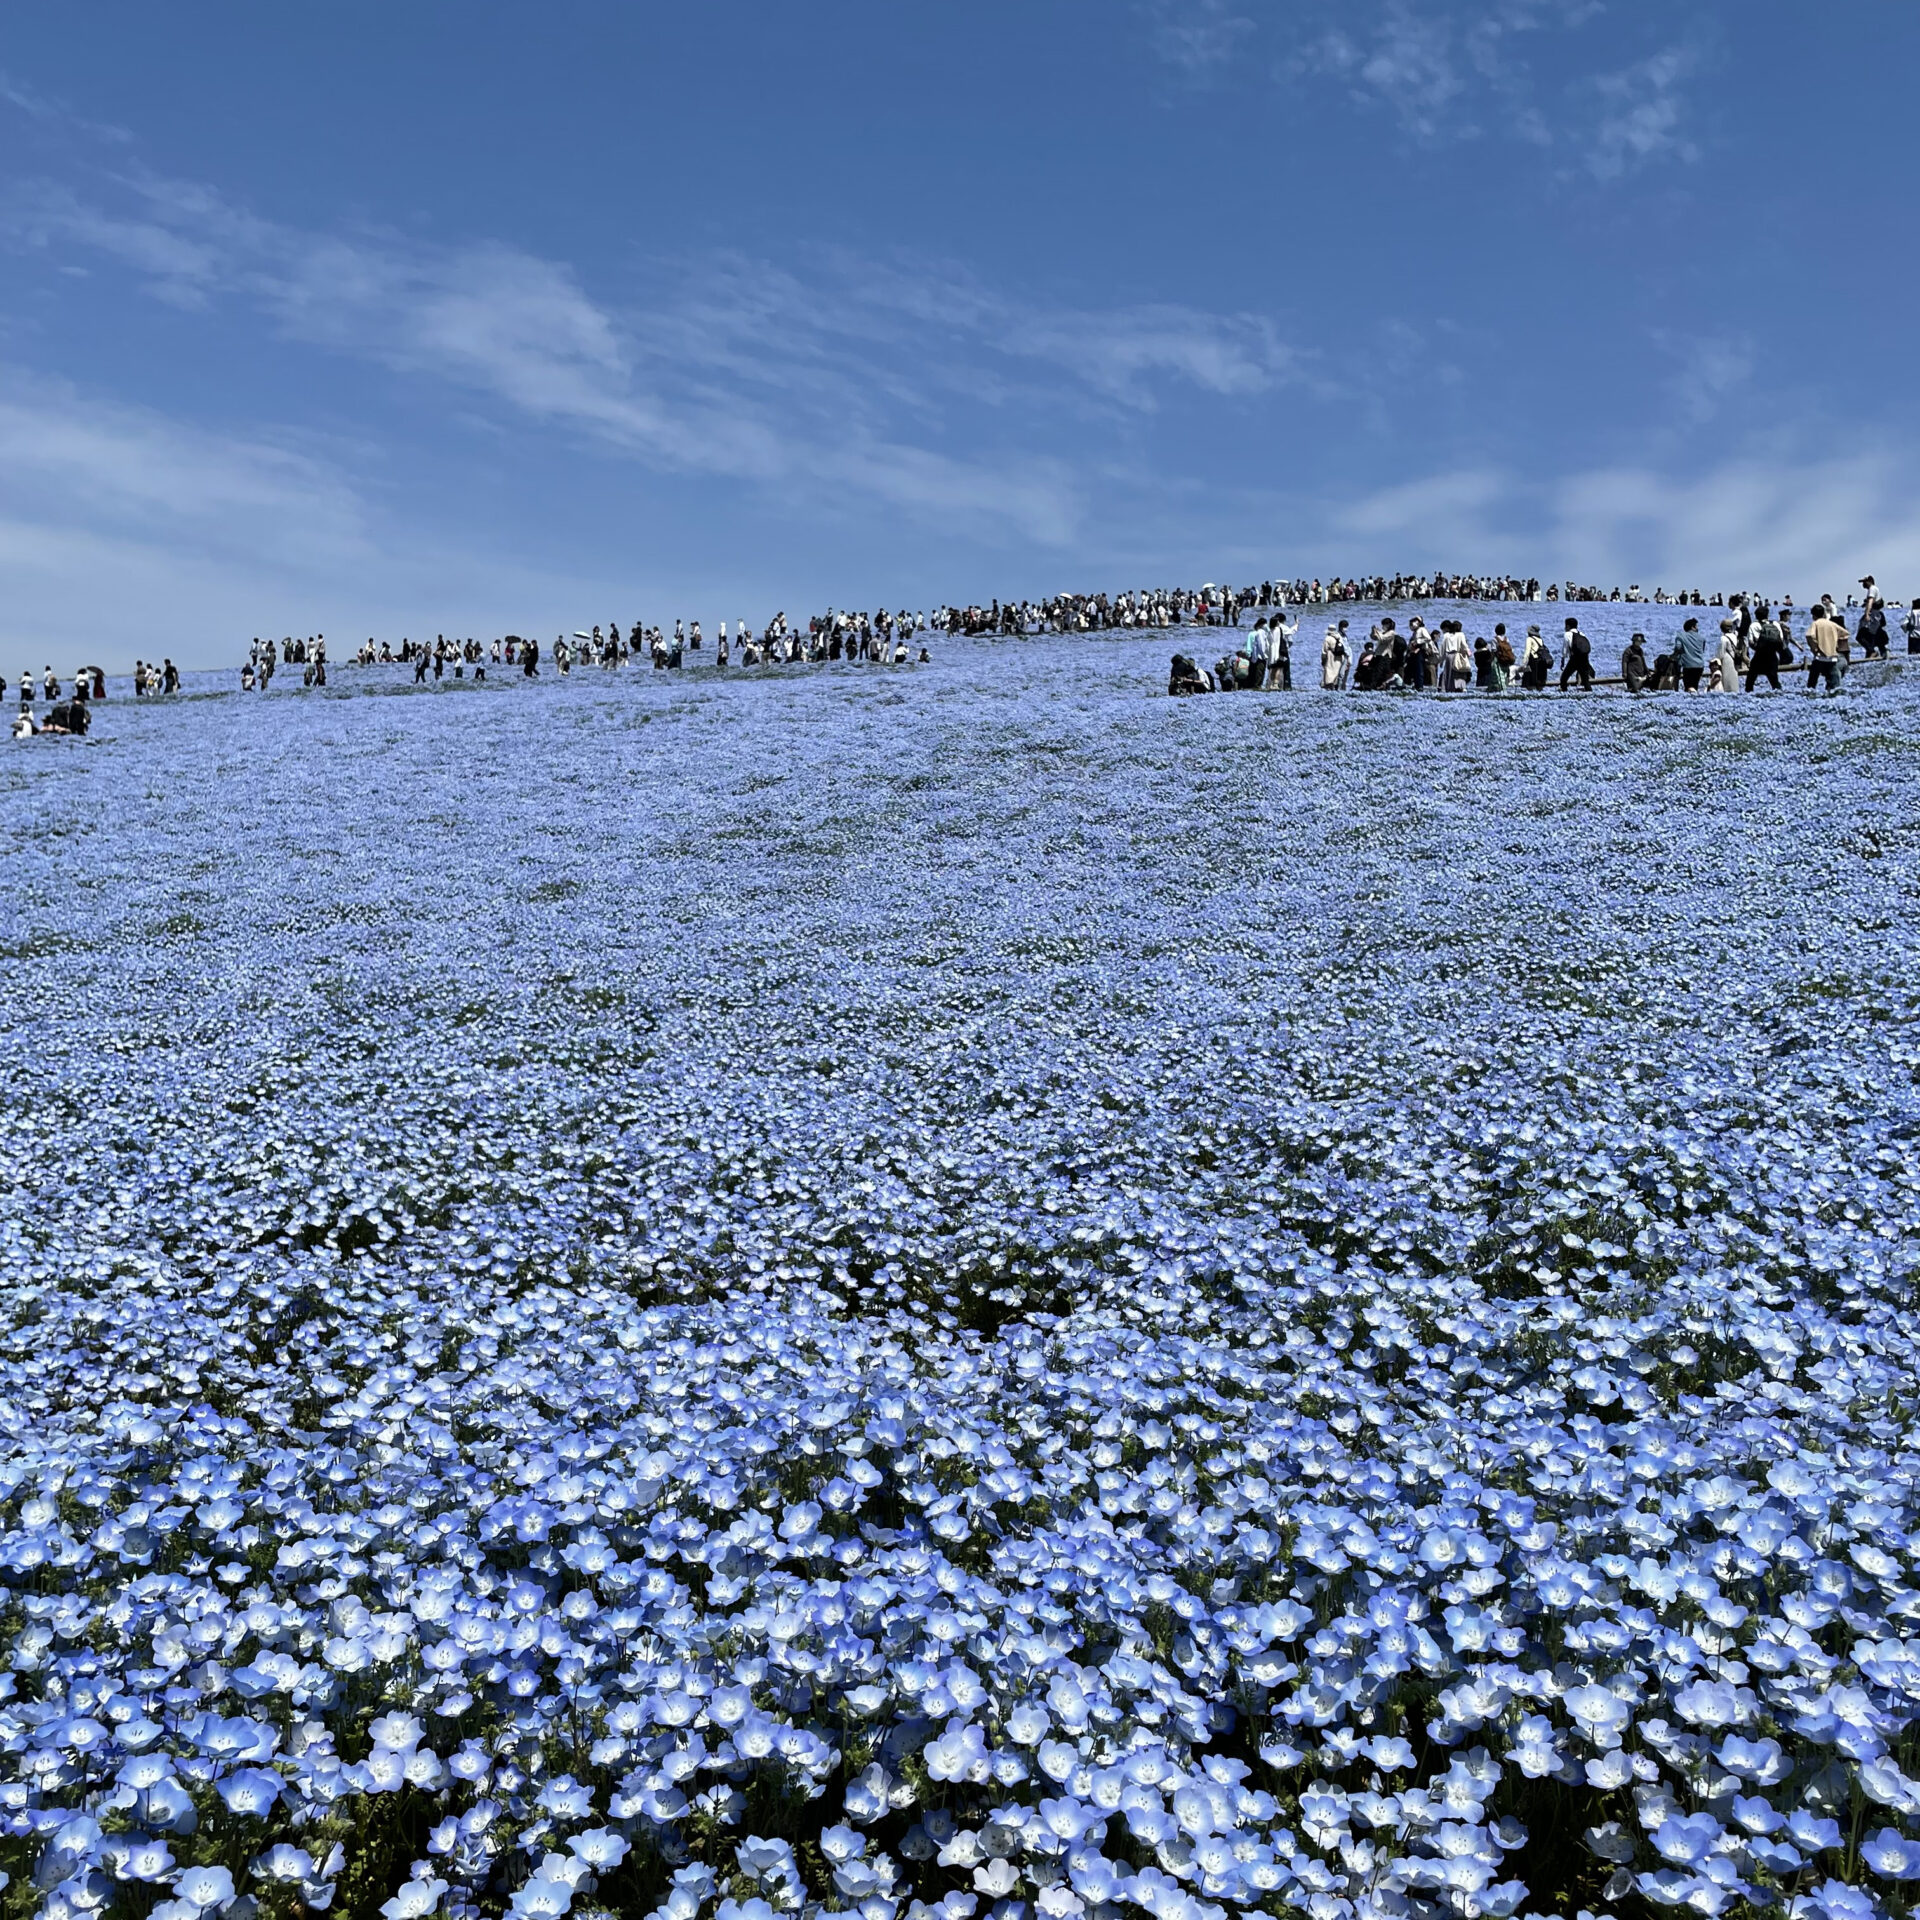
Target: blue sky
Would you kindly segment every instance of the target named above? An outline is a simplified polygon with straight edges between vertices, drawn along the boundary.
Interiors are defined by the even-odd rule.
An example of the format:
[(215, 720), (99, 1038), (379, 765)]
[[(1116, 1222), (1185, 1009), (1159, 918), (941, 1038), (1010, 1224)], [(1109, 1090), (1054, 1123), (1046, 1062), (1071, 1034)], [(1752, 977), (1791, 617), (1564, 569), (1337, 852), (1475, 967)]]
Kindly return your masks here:
[(1912, 355), (1920, 9), (1903, 0), (1646, 5), (1633, 0), (1213, 0), (833, 5), (45, 5), (29, 0), (0, 32), (0, 546), (7, 584), (0, 650), (227, 663), (255, 632), (547, 631), (607, 618), (725, 617), (1098, 586), (1436, 565), (1813, 593), (1871, 570), (1900, 598), (1920, 585)]

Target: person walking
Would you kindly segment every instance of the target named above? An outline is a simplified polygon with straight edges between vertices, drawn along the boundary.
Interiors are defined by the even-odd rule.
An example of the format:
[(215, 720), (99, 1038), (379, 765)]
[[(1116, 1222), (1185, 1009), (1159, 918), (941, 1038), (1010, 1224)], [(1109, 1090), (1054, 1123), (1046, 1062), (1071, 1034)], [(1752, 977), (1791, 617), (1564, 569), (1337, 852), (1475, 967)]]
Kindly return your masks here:
[(1840, 657), (1844, 634), (1842, 627), (1826, 607), (1820, 607), (1809, 627), (1806, 638), (1809, 649), (1808, 690), (1815, 691), (1823, 681), (1830, 694), (1838, 694), (1841, 678)]
[(1781, 627), (1766, 603), (1760, 603), (1750, 637), (1752, 650), (1744, 688), (1749, 693), (1754, 691), (1758, 677), (1764, 673), (1774, 691), (1782, 691), (1779, 669), (1785, 663), (1785, 649)]
[(1526, 637), (1520, 684), (1524, 690), (1537, 691), (1545, 690), (1553, 661), (1551, 652), (1546, 645), (1537, 624), (1531, 624)]
[(1561, 691), (1567, 690), (1570, 681), (1577, 678), (1583, 691), (1591, 691), (1594, 683), (1590, 641), (1580, 628), (1576, 617), (1569, 616), (1565, 622), (1564, 657), (1559, 684)]
[(1884, 600), (1872, 591), (1870, 581), (1865, 583), (1869, 589), (1865, 605), (1855, 631), (1865, 658), (1886, 658), (1890, 650), (1890, 636)]

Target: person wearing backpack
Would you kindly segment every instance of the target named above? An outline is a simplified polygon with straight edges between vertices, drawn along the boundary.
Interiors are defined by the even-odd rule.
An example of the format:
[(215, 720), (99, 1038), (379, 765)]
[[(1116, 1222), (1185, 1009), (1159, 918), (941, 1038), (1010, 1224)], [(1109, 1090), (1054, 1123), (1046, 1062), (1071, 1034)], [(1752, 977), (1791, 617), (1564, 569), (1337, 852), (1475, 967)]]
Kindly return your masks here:
[(1594, 683), (1591, 661), (1590, 641), (1580, 629), (1576, 618), (1569, 616), (1565, 624), (1565, 658), (1559, 682), (1560, 690), (1566, 691), (1571, 679), (1577, 678), (1583, 691), (1591, 691)]
[(1754, 691), (1758, 677), (1764, 674), (1775, 691), (1782, 691), (1779, 669), (1787, 663), (1782, 628), (1765, 602), (1757, 609), (1757, 617), (1751, 633), (1752, 650), (1745, 683), (1746, 692)]
[(1521, 681), (1522, 687), (1527, 690), (1538, 691), (1545, 690), (1554, 660), (1536, 624), (1530, 625), (1526, 639)]
[(1516, 662), (1516, 656), (1504, 623), (1496, 624), (1494, 643), (1494, 691), (1501, 692), (1507, 691)]

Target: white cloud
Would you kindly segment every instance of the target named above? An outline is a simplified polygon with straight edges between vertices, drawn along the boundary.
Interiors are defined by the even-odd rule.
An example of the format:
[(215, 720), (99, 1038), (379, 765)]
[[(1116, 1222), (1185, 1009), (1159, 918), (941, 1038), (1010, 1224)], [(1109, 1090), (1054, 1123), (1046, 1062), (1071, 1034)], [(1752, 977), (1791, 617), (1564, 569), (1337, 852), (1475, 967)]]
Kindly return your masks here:
[(1392, 113), (1408, 136), (1427, 145), (1497, 134), (1539, 147), (1565, 147), (1595, 179), (1609, 180), (1657, 159), (1692, 160), (1699, 149), (1688, 130), (1690, 107), (1682, 86), (1704, 63), (1699, 43), (1672, 46), (1620, 68), (1563, 85), (1552, 74), (1548, 55), (1568, 49), (1564, 37), (1604, 15), (1597, 0), (1343, 0), (1326, 25), (1302, 32), (1281, 57), (1283, 74), (1341, 82), (1359, 104)]
[(1691, 425), (1703, 425), (1719, 413), (1724, 403), (1748, 383), (1758, 363), (1757, 345), (1750, 334), (1731, 332), (1695, 336), (1664, 329), (1653, 332), (1654, 343), (1678, 363), (1671, 385), (1682, 415)]
[(1254, 20), (1232, 11), (1226, 0), (1149, 0), (1141, 9), (1149, 22), (1148, 38), (1156, 53), (1192, 80), (1208, 80), (1238, 56), (1257, 29)]
[(0, 376), (0, 503), (21, 524), (77, 524), (163, 543), (186, 535), (209, 547), (302, 566), (333, 567), (365, 553), (364, 513), (352, 491), (323, 461), (261, 440), (227, 437), (187, 427), (151, 411), (92, 400), (64, 383), (34, 380), (16, 372)]
[(1776, 446), (1759, 444), (1694, 477), (1678, 477), (1626, 465), (1575, 475), (1556, 491), (1554, 542), (1563, 552), (1578, 551), (1591, 577), (1648, 578), (1716, 588), (1754, 587), (1771, 594), (1787, 590), (1802, 600), (1827, 589), (1843, 593), (1862, 573), (1920, 588), (1920, 503), (1907, 462), (1884, 450), (1865, 448), (1813, 460), (1795, 459)]
[(1542, 487), (1513, 472), (1481, 467), (1438, 472), (1341, 502), (1323, 502), (1324, 536), (1342, 566), (1375, 567), (1407, 564), (1505, 568), (1592, 583), (1790, 592), (1801, 602), (1825, 589), (1840, 591), (1869, 572), (1894, 591), (1920, 589), (1920, 496), (1905, 461), (1893, 451), (1864, 442), (1815, 460), (1794, 459), (1779, 443), (1758, 441), (1732, 450), (1707, 470), (1681, 476), (1633, 463), (1589, 468)]
[[(9, 587), (0, 615), (0, 670), (50, 661), (63, 673), (82, 659), (122, 672), (134, 658), (172, 656), (184, 666), (235, 665), (254, 635), (447, 632), (552, 631), (620, 605), (631, 618), (635, 594), (657, 611), (663, 597), (702, 583), (545, 571), (496, 552), (454, 545), (382, 500), (363, 498), (336, 457), (187, 425), (150, 409), (104, 401), (67, 385), (0, 368), (0, 559)], [(737, 590), (764, 598), (763, 584), (742, 576)]]
[(1613, 180), (1631, 169), (1665, 157), (1689, 162), (1698, 158), (1699, 148), (1689, 129), (1689, 104), (1680, 87), (1701, 63), (1697, 49), (1676, 44), (1622, 70), (1597, 77), (1593, 85), (1601, 103), (1601, 114), (1586, 149), (1586, 164), (1596, 179)]
[(182, 307), (236, 299), (263, 310), (286, 337), (484, 394), (528, 421), (564, 428), (664, 467), (776, 485), (823, 480), (944, 525), (1058, 544), (1070, 538), (1084, 511), (1079, 483), (1064, 460), (950, 452), (939, 445), (948, 399), (967, 401), (967, 428), (979, 439), (981, 399), (1059, 405), (1063, 370), (1087, 404), (1150, 411), (1168, 381), (1220, 396), (1249, 396), (1311, 372), (1264, 317), (1159, 303), (1107, 311), (1046, 308), (1005, 301), (949, 266), (832, 260), (814, 281), (733, 255), (692, 264), (641, 309), (626, 312), (592, 298), (567, 266), (502, 243), (424, 246), (384, 233), (311, 233), (260, 220), (196, 184), (139, 177), (121, 181), (121, 203), (110, 212), (57, 185), (17, 191), (8, 223), (17, 238), (41, 251), (105, 254), (141, 274), (156, 297)]
[(1191, 386), (1219, 395), (1238, 396), (1267, 391), (1300, 373), (1303, 357), (1280, 341), (1270, 322), (1253, 315), (1214, 316), (1176, 305), (1148, 305), (1103, 313), (1061, 312), (1007, 316), (1001, 341), (1004, 352), (1049, 361), (1069, 371), (1103, 394), (1134, 408), (1153, 409), (1158, 395), (1151, 376), (1172, 374)]

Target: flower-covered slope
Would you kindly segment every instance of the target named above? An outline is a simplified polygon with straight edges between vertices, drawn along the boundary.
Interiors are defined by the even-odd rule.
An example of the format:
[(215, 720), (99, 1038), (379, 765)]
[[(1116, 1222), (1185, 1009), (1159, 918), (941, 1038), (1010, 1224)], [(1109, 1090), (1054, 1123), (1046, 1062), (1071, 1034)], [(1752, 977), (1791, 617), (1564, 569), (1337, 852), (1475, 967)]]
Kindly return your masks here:
[(964, 648), (917, 678), (846, 673), (110, 709), (88, 743), (39, 743), (0, 766), (10, 865), (0, 1203), (4, 1287), (0, 1904), (18, 1914), (627, 1913), (728, 1920), (813, 1908), (882, 1920), (1374, 1915), (1907, 1909), (1920, 1858), (1915, 1336), (1914, 702), (1154, 701), (1155, 648)]

